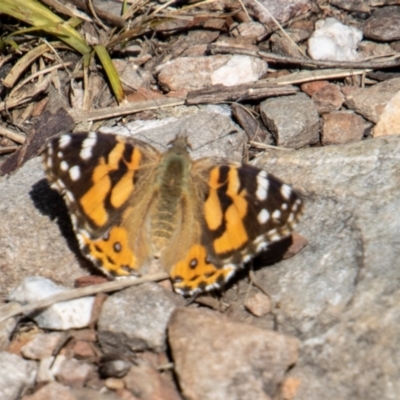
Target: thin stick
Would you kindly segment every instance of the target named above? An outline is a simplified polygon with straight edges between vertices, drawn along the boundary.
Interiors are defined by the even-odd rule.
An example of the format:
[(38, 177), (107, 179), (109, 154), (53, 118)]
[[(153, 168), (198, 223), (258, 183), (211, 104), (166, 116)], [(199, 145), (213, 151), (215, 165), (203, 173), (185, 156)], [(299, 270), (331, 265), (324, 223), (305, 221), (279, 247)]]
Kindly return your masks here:
[(270, 53), (259, 51), (258, 53), (261, 58), (268, 62), (274, 62), (284, 64), (292, 64), (310, 67), (320, 67), (350, 69), (379, 69), (396, 67), (400, 65), (400, 54), (398, 53), (394, 54), (393, 56), (385, 57), (377, 61), (343, 61), (321, 60), (315, 60), (297, 57), (282, 56)]
[(25, 142), (26, 138), (26, 137), (18, 133), (1, 126), (0, 127), (0, 135), (6, 137), (11, 140), (17, 143), (22, 144)]
[(56, 303), (84, 297), (102, 292), (106, 292), (115, 291), (126, 287), (138, 285), (145, 282), (166, 280), (170, 276), (165, 272), (160, 272), (162, 273), (152, 274), (141, 278), (129, 277), (123, 279), (86, 287), (68, 290), (54, 295), (30, 304), (25, 305), (21, 305), (19, 309), (13, 310), (2, 315), (0, 309), (0, 323), (10, 318), (22, 313), (25, 314), (44, 308), (48, 307)]

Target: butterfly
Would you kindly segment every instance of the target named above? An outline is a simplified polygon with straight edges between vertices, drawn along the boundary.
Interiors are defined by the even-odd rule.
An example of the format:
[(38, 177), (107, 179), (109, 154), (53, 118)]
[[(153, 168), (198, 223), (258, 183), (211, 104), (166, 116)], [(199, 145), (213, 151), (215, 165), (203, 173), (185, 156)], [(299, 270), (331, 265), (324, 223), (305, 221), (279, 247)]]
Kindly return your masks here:
[(193, 295), (206, 291), (223, 288), (225, 283), (248, 262), (272, 243), (288, 236), (302, 214), (303, 205), (299, 196), (291, 187), (265, 171), (250, 165), (211, 158), (192, 160), (187, 135), (179, 135), (168, 146), (165, 153), (142, 141), (119, 135), (89, 132), (62, 135), (49, 141), (44, 153), (44, 167), (48, 181), (64, 197), (82, 253), (109, 277), (134, 276), (144, 275), (155, 268), (166, 270), (169, 274), (175, 291), (184, 295)]

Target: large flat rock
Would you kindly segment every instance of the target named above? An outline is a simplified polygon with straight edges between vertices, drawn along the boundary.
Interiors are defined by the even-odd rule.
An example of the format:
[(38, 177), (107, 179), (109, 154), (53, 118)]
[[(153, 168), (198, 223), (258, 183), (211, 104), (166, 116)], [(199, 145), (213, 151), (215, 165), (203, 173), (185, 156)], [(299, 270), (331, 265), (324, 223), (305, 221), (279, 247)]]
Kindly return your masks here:
[(270, 151), (258, 161), (258, 165), (290, 182), (305, 196), (305, 214), (297, 230), (309, 240), (308, 247), (291, 259), (257, 272), (256, 276), (279, 306), (276, 310), (279, 330), (296, 336), (302, 340), (300, 360), (290, 374), (302, 380), (296, 399), (301, 400), (334, 399), (397, 399), (400, 392), (400, 310), (398, 306), (400, 299), (400, 215), (400, 136), (390, 136), (342, 146), (306, 149), (295, 152)]

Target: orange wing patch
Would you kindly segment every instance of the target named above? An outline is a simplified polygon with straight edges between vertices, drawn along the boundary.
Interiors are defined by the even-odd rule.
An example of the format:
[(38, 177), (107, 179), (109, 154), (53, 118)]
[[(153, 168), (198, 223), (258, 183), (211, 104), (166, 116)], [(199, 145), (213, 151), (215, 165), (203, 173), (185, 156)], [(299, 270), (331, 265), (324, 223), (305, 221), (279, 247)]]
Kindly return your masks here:
[[(110, 203), (115, 208), (121, 207), (130, 197), (134, 189), (133, 179), (135, 172), (139, 167), (142, 157), (140, 150), (138, 148), (134, 148), (130, 162), (122, 156), (126, 147), (124, 143), (120, 142), (114, 148), (108, 156), (107, 160), (103, 157), (99, 159), (98, 164), (94, 169), (92, 175), (93, 186), (84, 194), (80, 200), (80, 204), (85, 214), (98, 226), (103, 226), (108, 223), (109, 214), (106, 208), (105, 199), (110, 193)], [(126, 173), (112, 186), (110, 174), (113, 171), (119, 170), (121, 161), (125, 164), (127, 169)]]
[(170, 272), (175, 291), (182, 293), (194, 293), (212, 289), (217, 287), (221, 287), (229, 278), (234, 271), (232, 266), (227, 265), (222, 268), (219, 268), (209, 261), (207, 259), (207, 252), (205, 247), (199, 244), (195, 244), (190, 249), (186, 257), (173, 266)]
[(132, 250), (129, 246), (128, 239), (128, 233), (123, 227), (112, 227), (108, 233), (101, 238), (96, 240), (91, 239), (84, 231), (79, 232), (77, 235), (82, 249), (87, 256), (107, 274), (115, 275), (133, 275), (138, 268), (137, 260)]
[[(219, 166), (212, 169), (209, 176), (209, 182), (210, 192), (204, 206), (204, 213), (207, 226), (212, 232), (222, 227), (224, 228), (224, 233), (213, 241), (213, 246), (217, 255), (229, 253), (233, 251), (237, 251), (247, 243), (249, 239), (243, 220), (248, 211), (248, 203), (245, 198), (246, 193), (246, 189), (240, 189), (240, 180), (238, 174), (238, 169), (234, 166), (230, 166), (225, 179), (223, 179), (221, 169)], [(218, 192), (222, 192), (230, 199), (231, 204), (226, 207), (222, 204)]]

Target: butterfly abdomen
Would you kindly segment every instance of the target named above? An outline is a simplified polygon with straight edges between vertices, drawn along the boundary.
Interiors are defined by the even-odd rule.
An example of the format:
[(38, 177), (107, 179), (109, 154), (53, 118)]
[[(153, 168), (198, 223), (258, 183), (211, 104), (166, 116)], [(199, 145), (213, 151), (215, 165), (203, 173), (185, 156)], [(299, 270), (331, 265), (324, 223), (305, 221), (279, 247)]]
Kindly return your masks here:
[(169, 245), (171, 239), (174, 235), (176, 229), (180, 227), (180, 213), (182, 201), (186, 194), (190, 170), (190, 165), (191, 161), (187, 152), (180, 149), (176, 151), (174, 147), (165, 154), (159, 166), (157, 176), (157, 202), (151, 223), (151, 233), (154, 250), (157, 253), (161, 252), (165, 247)]

